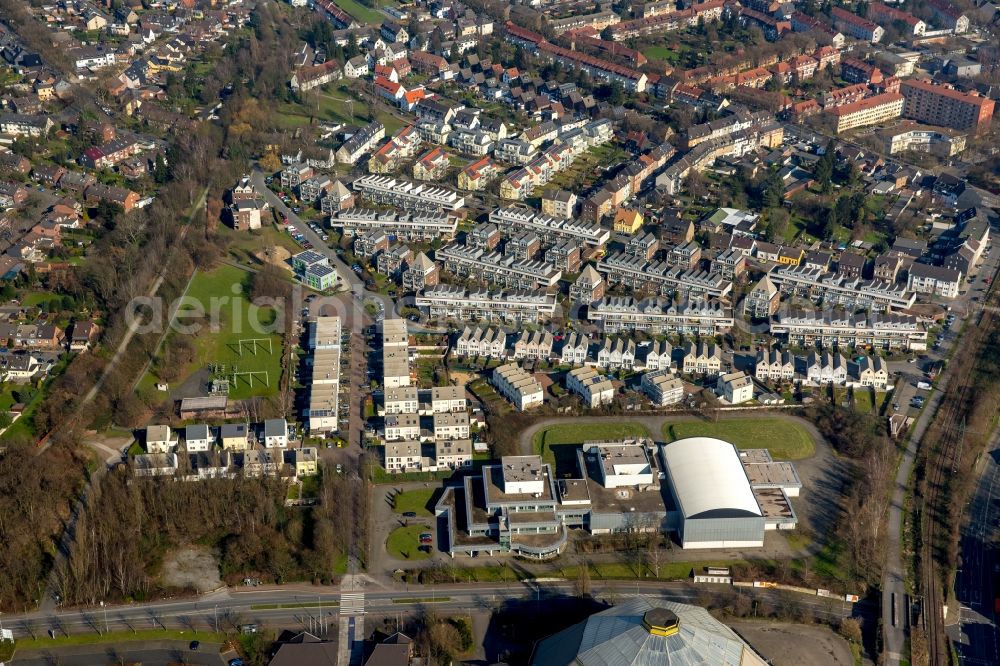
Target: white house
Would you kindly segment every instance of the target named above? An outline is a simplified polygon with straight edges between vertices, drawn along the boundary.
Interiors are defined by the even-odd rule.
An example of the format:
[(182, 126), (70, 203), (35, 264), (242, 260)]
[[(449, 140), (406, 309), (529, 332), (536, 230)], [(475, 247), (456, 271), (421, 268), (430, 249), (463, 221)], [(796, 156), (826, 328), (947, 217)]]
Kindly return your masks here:
[(212, 447), (214, 443), (214, 439), (211, 435), (209, 428), (206, 424), (194, 424), (185, 427), (185, 445), (188, 453), (205, 452), (209, 451)]
[(264, 421), (263, 428), (263, 440), (266, 448), (285, 448), (288, 444), (288, 427), (285, 419), (269, 419)]
[(743, 403), (753, 399), (753, 379), (740, 370), (739, 372), (731, 373), (720, 375), (717, 381), (717, 391), (724, 400), (729, 404), (735, 405)]

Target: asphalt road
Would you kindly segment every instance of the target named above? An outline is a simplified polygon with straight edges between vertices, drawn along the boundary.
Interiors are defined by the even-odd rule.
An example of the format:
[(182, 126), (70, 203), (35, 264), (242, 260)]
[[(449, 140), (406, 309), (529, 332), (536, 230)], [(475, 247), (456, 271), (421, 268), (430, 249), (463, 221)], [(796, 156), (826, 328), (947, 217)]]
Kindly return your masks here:
[[(226, 590), (196, 598), (107, 607), (107, 625), (111, 631), (147, 630), (167, 627), (194, 630), (214, 630), (217, 621), (222, 631), (248, 622), (291, 629), (309, 629), (317, 624), (330, 625), (339, 620), (340, 588), (329, 587), (320, 588), (304, 584), (278, 588)], [(524, 583), (512, 581), (506, 584), (467, 584), (386, 588), (370, 587), (365, 592), (364, 612), (368, 614), (388, 614), (411, 612), (430, 607), (442, 610), (494, 609), (515, 600), (540, 602), (573, 594), (574, 582), (561, 581)], [(100, 608), (86, 608), (3, 616), (3, 626), (19, 637), (44, 634), (51, 629), (58, 634), (94, 633), (106, 623)], [(711, 594), (731, 589), (724, 586), (695, 586), (686, 582), (661, 583), (618, 581), (592, 583), (592, 593), (595, 598), (612, 600), (642, 594), (680, 602), (699, 603), (705, 593)], [(821, 617), (859, 616), (874, 619), (878, 611), (873, 605), (862, 603), (852, 605), (833, 599), (756, 588), (753, 593), (778, 604), (787, 604), (789, 599), (794, 599)]]

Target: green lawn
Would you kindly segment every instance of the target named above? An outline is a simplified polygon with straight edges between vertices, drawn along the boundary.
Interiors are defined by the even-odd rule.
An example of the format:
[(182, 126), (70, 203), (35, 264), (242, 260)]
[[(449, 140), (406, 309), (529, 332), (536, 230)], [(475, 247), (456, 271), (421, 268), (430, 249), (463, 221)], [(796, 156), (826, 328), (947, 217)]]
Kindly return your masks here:
[(433, 488), (406, 491), (398, 494), (394, 497), (394, 510), (398, 513), (414, 512), (419, 516), (429, 517), (433, 515), (431, 508), (431, 501), (435, 492)]
[(420, 543), (419, 538), (420, 533), (433, 532), (428, 525), (410, 525), (396, 528), (389, 536), (386, 543), (386, 549), (390, 556), (402, 560), (420, 560), (429, 558), (431, 554), (419, 550)]
[(815, 453), (815, 444), (811, 436), (800, 424), (782, 419), (768, 418), (748, 418), (719, 421), (714, 423), (698, 422), (683, 422), (665, 425), (663, 431), (665, 441), (672, 441), (686, 437), (701, 436), (715, 437), (732, 443), (739, 449), (767, 448), (775, 460), (795, 460), (807, 458)]
[(386, 18), (383, 14), (355, 0), (335, 0), (337, 5), (353, 17), (368, 24), (377, 26), (381, 24)]
[(665, 46), (648, 46), (650, 47), (643, 48), (641, 52), (649, 59), (655, 59), (670, 62), (677, 59), (677, 55), (675, 51)]
[(650, 437), (649, 431), (641, 424), (626, 422), (618, 423), (597, 423), (577, 424), (569, 423), (562, 425), (549, 426), (536, 433), (533, 438), (533, 447), (536, 454), (541, 455), (544, 461), (551, 464), (555, 468), (557, 476), (564, 476), (575, 469), (575, 446), (587, 441), (619, 439), (633, 437)]
[[(196, 274), (188, 290), (184, 304), (178, 309), (177, 318), (180, 323), (188, 325), (201, 324), (194, 336), (196, 358), (191, 367), (186, 369), (188, 375), (214, 364), (220, 367), (217, 374), (230, 380), (230, 397), (236, 399), (260, 395), (272, 395), (277, 392), (281, 371), (282, 338), (280, 334), (266, 332), (274, 320), (275, 312), (269, 308), (259, 308), (249, 302), (247, 293), (249, 273), (229, 265), (222, 265), (210, 271)], [(239, 374), (233, 383), (233, 372), (256, 374)], [(171, 337), (184, 333), (175, 330), (170, 333)], [(270, 353), (266, 342), (270, 340)]]

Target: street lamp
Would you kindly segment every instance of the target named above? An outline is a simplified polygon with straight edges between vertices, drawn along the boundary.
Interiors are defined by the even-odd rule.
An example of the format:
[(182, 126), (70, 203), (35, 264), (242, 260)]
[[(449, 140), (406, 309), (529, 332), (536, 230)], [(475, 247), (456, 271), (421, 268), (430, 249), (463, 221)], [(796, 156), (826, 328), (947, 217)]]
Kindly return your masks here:
[(105, 632), (107, 634), (109, 630), (108, 627), (107, 612), (107, 608), (105, 602), (101, 600), (100, 605), (102, 608), (104, 616)]

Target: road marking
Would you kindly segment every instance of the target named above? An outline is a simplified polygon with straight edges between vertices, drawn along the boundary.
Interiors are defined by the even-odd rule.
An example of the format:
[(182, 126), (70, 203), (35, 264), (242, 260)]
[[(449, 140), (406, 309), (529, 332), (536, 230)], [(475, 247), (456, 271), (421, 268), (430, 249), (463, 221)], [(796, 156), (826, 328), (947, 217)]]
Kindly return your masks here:
[(365, 614), (365, 596), (364, 592), (341, 593), (340, 610), (340, 615), (360, 615)]

